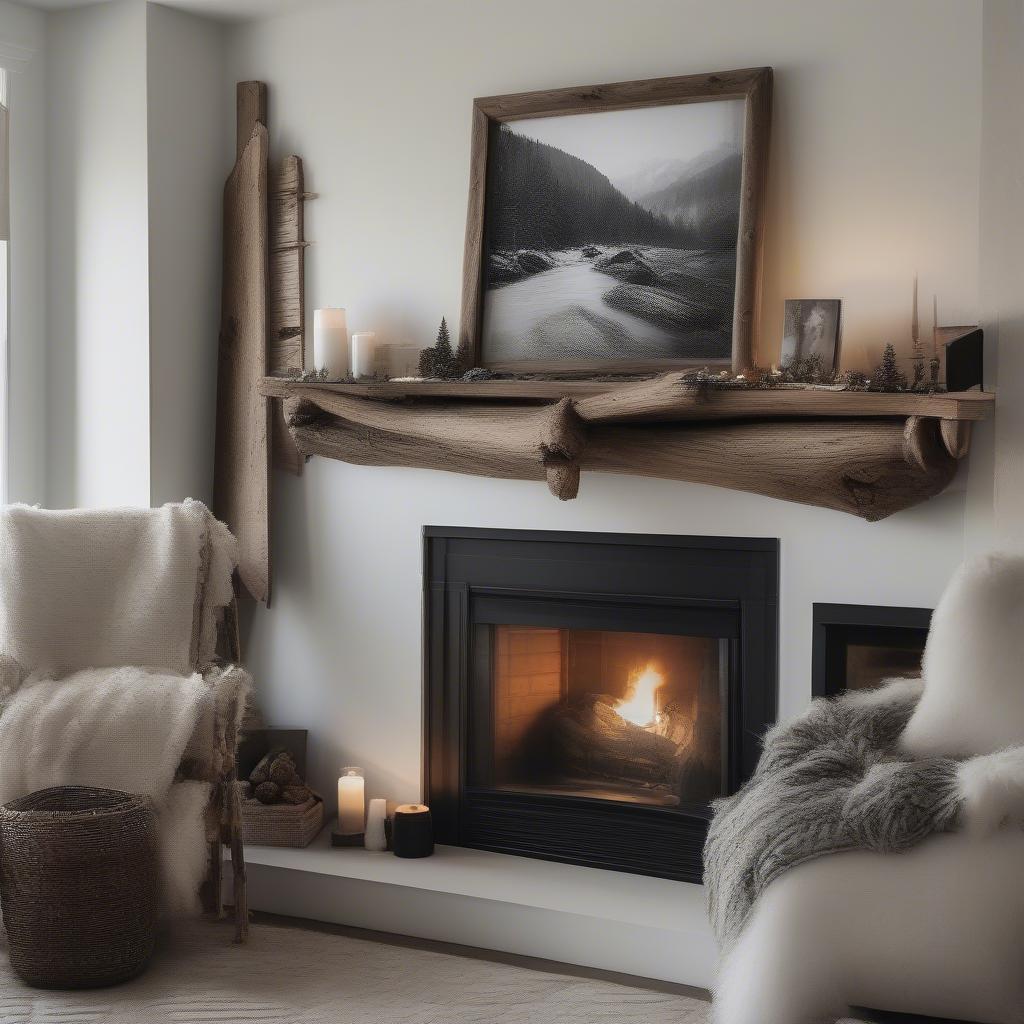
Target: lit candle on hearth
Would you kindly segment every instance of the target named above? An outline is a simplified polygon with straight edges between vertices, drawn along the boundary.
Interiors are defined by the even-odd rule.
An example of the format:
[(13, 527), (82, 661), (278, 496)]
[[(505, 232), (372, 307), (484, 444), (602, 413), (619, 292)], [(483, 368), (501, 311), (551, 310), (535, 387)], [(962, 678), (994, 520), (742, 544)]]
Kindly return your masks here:
[(362, 769), (355, 767), (344, 767), (338, 781), (338, 832), (342, 834), (359, 834), (364, 832), (365, 812), (364, 779)]
[(325, 308), (314, 310), (314, 329), (313, 334), (314, 368), (318, 370), (326, 370), (330, 379), (343, 379), (348, 373), (348, 338), (346, 312), (345, 308)]

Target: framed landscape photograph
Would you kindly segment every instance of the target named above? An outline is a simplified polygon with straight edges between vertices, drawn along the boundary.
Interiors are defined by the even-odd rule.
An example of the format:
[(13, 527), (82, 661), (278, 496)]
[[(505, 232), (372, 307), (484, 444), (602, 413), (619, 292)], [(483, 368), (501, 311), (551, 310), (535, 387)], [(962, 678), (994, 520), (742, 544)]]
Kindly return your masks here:
[(461, 338), (480, 366), (496, 370), (562, 374), (639, 373), (698, 365), (743, 371), (753, 365), (765, 175), (771, 106), (772, 69), (757, 69), (493, 97), (474, 100), (470, 194), (464, 267)]

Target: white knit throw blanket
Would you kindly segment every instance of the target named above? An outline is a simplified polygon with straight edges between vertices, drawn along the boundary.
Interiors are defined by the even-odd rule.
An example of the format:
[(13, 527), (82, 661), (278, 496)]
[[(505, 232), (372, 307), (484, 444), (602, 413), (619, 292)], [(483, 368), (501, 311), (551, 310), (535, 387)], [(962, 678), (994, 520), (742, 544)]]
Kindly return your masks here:
[(81, 669), (142, 664), (183, 675), (206, 670), (214, 660), (218, 612), (232, 600), (231, 575), (236, 559), (236, 541), (199, 501), (188, 500), (157, 509), (45, 510), (17, 504), (0, 510), (0, 638), (3, 650), (29, 671), (65, 674)]
[(193, 911), (206, 866), (203, 812), (211, 789), (207, 782), (171, 784), (201, 714), (213, 698), (210, 684), (197, 674), (185, 677), (136, 668), (85, 670), (57, 680), (35, 673), (0, 704), (0, 803), (52, 786), (86, 785), (146, 795), (159, 812), (165, 905), (173, 911)]

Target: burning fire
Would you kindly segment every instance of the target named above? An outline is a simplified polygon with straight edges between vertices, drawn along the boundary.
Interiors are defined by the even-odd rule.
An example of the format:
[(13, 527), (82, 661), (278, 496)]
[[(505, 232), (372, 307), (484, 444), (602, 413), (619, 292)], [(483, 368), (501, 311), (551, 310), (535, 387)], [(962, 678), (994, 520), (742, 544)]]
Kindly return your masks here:
[(649, 664), (632, 678), (629, 693), (614, 709), (625, 720), (645, 728), (653, 724), (657, 718), (657, 705), (654, 693), (666, 682), (663, 676), (653, 665)]

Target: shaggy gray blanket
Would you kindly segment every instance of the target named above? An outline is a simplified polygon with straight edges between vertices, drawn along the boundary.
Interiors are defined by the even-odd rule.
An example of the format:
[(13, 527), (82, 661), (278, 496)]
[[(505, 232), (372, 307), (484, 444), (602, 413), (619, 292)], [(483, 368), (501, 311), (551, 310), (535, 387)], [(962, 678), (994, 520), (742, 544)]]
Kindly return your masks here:
[(956, 761), (942, 758), (911, 760), (898, 749), (898, 741), (920, 697), (921, 687), (916, 681), (897, 681), (881, 689), (816, 700), (801, 718), (769, 731), (756, 772), (737, 794), (717, 801), (705, 848), (705, 878), (712, 926), (723, 950), (734, 944), (759, 894), (785, 870), (823, 855), (856, 849), (898, 853), (914, 846), (932, 834), (955, 828), (961, 804)]

